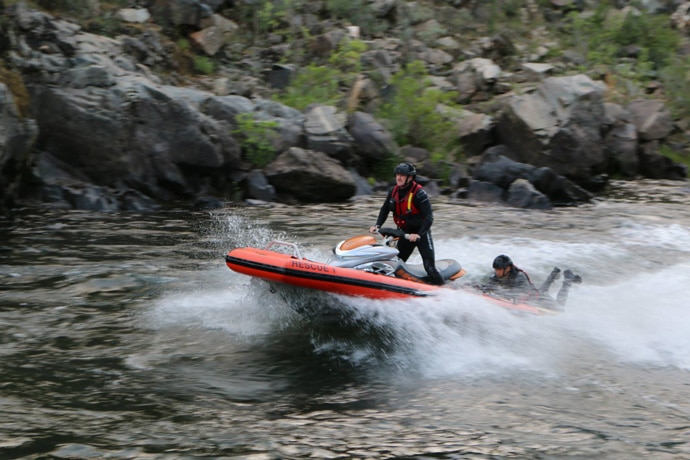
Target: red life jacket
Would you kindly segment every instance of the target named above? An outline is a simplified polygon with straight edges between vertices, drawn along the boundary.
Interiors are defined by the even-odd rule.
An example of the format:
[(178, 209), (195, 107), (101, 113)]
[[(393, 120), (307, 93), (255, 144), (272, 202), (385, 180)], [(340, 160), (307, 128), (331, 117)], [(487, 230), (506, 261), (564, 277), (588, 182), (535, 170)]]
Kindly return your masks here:
[(398, 227), (404, 229), (405, 227), (407, 218), (419, 214), (419, 210), (415, 205), (413, 200), (414, 196), (422, 187), (421, 185), (415, 182), (411, 183), (407, 196), (399, 197), (400, 188), (396, 185), (392, 192), (392, 197), (395, 202), (395, 208), (393, 216), (395, 222)]

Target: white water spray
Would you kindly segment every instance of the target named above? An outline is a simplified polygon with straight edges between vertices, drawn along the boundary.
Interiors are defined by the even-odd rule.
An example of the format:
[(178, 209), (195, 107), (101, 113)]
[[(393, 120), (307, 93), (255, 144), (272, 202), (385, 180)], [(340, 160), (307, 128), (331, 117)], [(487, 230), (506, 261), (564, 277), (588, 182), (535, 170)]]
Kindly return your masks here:
[[(393, 334), (392, 347), (382, 355), (389, 363), (400, 368), (416, 370), (429, 377), (460, 374), (474, 376), (522, 372), (556, 376), (567, 371), (568, 364), (582, 358), (605, 363), (690, 369), (690, 315), (687, 311), (684, 288), (690, 283), (690, 231), (681, 225), (647, 219), (642, 222), (624, 220), (603, 233), (559, 241), (534, 235), (485, 235), (436, 240), (438, 258), (455, 258), (468, 270), (467, 278), (480, 280), (490, 275), (492, 258), (501, 253), (509, 254), (517, 265), (527, 271), (537, 287), (555, 265), (582, 274), (584, 282), (572, 288), (565, 312), (554, 316), (520, 316), (500, 308), (484, 299), (457, 291), (450, 291), (438, 297), (400, 301), (377, 301), (347, 298), (338, 298), (357, 317)], [(253, 282), (223, 267), (199, 275), (200, 290), (169, 293), (161, 299), (156, 310), (164, 320), (222, 330), (231, 335), (247, 336), (265, 334), (300, 320), (288, 300), (272, 293), (264, 282)], [(240, 216), (219, 216), (213, 223), (221, 242), (247, 246), (263, 246), (272, 239), (296, 240), (275, 233)], [(344, 338), (320, 338), (313, 343), (316, 353), (331, 353), (356, 365), (372, 361), (371, 344), (354, 344)], [(315, 260), (327, 260), (331, 247), (307, 247), (303, 254)], [(551, 291), (553, 296), (560, 285), (559, 280)], [(415, 252), (410, 262), (420, 263)]]

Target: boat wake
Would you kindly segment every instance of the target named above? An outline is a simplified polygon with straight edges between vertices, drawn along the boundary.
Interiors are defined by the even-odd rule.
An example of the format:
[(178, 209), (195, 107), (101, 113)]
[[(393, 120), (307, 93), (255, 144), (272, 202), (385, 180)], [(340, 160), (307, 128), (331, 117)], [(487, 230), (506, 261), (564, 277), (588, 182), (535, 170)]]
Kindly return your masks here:
[[(548, 241), (524, 238), (507, 238), (497, 247), (493, 238), (465, 238), (442, 240), (437, 243), (439, 253), (463, 261), (472, 278), (486, 274), (491, 260), (498, 252), (508, 252), (540, 282), (539, 275), (565, 260), (584, 277), (585, 283), (572, 289), (565, 313), (546, 316), (525, 315), (496, 306), (486, 299), (457, 290), (446, 290), (440, 295), (425, 298), (372, 300), (324, 293), (285, 286), (276, 287), (220, 267), (199, 275), (202, 279), (194, 281), (197, 291), (169, 293), (157, 302), (155, 323), (165, 326), (175, 325), (222, 331), (229, 340), (248, 340), (258, 347), (279, 341), (286, 335), (303, 334), (314, 354), (354, 366), (376, 366), (416, 372), (428, 377), (457, 375), (481, 377), (519, 372), (540, 378), (587, 371), (577, 363), (598, 363), (603, 366), (667, 367), (690, 370), (690, 317), (685, 310), (685, 288), (690, 280), (690, 266), (680, 250), (689, 238), (684, 230), (672, 227), (673, 236), (644, 245), (640, 234), (649, 232), (649, 228), (621, 227), (616, 233), (625, 235), (623, 240), (640, 245), (632, 250), (617, 237), (610, 241), (603, 238), (594, 243)], [(233, 218), (230, 232), (238, 244), (247, 244), (245, 236), (252, 235), (251, 243), (259, 245), (276, 237), (272, 232), (259, 228), (248, 229), (242, 219)], [(648, 255), (653, 251), (659, 258), (659, 246), (674, 254), (673, 263), (664, 267), (649, 262)], [(328, 256), (329, 247), (307, 246), (304, 255), (320, 260)], [(218, 245), (219, 251), (227, 248), (227, 240)]]

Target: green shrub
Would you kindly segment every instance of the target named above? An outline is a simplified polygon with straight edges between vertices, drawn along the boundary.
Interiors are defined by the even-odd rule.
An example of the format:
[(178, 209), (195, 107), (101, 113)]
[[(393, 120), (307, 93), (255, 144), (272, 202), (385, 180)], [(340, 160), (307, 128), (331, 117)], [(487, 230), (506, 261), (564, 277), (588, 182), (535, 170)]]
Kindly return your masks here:
[(197, 73), (205, 75), (211, 75), (214, 71), (214, 64), (212, 60), (205, 56), (194, 56), (194, 69)]
[(282, 2), (264, 1), (256, 13), (257, 20), (256, 24), (258, 27), (257, 32), (262, 33), (272, 30), (280, 26), (285, 19), (290, 1)]
[(327, 105), (340, 105), (348, 89), (353, 85), (361, 71), (361, 55), (368, 47), (363, 41), (345, 39), (340, 45), (337, 51), (332, 54), (329, 58), (327, 66), (323, 65), (311, 64), (299, 70), (286, 89), (282, 92), (273, 96), (274, 100), (302, 111), (313, 102)]
[(367, 44), (360, 40), (351, 40), (345, 39), (339, 46), (336, 52), (333, 53), (329, 59), (329, 64), (346, 74), (358, 74), (361, 70), (361, 54), (367, 50)]
[(669, 146), (665, 145), (661, 145), (659, 153), (667, 157), (673, 161), (677, 163), (685, 165), (688, 167), (688, 171), (690, 171), (690, 156), (682, 154), (674, 150)]
[(283, 0), (279, 1), (271, 0), (254, 0), (248, 1), (236, 2), (234, 10), (237, 21), (248, 26), (256, 39), (263, 37), (269, 32), (283, 28), (288, 26), (288, 20), (292, 13), (295, 4), (299, 4), (298, 0)]
[(443, 26), (438, 25), (428, 28), (422, 31), (417, 34), (422, 41), (429, 46), (433, 47), (436, 41), (442, 36), (447, 34), (447, 30)]
[(623, 48), (630, 45), (637, 45), (642, 49), (641, 58), (637, 58), (638, 66), (642, 68), (645, 77), (651, 76), (646, 72), (650, 67), (655, 70), (659, 70), (667, 65), (677, 48), (680, 38), (677, 32), (668, 27), (668, 18), (663, 15), (638, 14), (630, 13), (625, 14), (613, 8), (603, 1), (591, 16), (572, 16), (572, 32), (569, 36), (572, 45), (582, 53), (588, 60), (590, 64), (600, 64), (611, 65), (617, 61)]
[(240, 140), (244, 159), (253, 165), (258, 168), (263, 168), (274, 160), (277, 153), (273, 145), (273, 141), (277, 138), (276, 128), (279, 128), (279, 123), (273, 120), (258, 120), (253, 113), (243, 113), (236, 116), (237, 127), (233, 132)]
[(677, 49), (680, 38), (677, 32), (669, 27), (667, 15), (633, 14), (627, 14), (620, 27), (615, 33), (615, 40), (622, 47), (629, 45), (640, 45), (655, 69), (660, 69), (667, 65)]
[(370, 2), (366, 0), (326, 0), (326, 8), (330, 13), (332, 17), (357, 26), (370, 35), (375, 35), (384, 31), (389, 27), (388, 21), (376, 17), (369, 5)]
[[(390, 181), (393, 176), (393, 171), (396, 165), (404, 159), (394, 153), (390, 153), (383, 158), (377, 160), (371, 167), (371, 171), (373, 178), (386, 181)], [(370, 180), (373, 186), (374, 179)]]
[(388, 127), (399, 145), (412, 145), (425, 148), (432, 153), (437, 153), (443, 156), (458, 145), (456, 124), (442, 115), (437, 109), (438, 105), (457, 106), (453, 101), (456, 95), (454, 92), (443, 92), (431, 86), (426, 70), (421, 62), (415, 61), (393, 76), (391, 84), (394, 93), (391, 99), (384, 103), (376, 115), (380, 119), (387, 122)]
[(690, 62), (680, 57), (676, 57), (667, 67), (663, 69), (660, 75), (671, 110), (675, 117), (690, 117)]
[(94, 2), (91, 0), (34, 0), (37, 6), (47, 11), (55, 13), (62, 13), (68, 16), (82, 20), (89, 19), (93, 19), (95, 13), (106, 11), (128, 7), (128, 0), (111, 0), (107, 2)]
[(360, 25), (362, 19), (366, 13), (367, 6), (363, 0), (327, 0), (326, 4), (327, 8), (334, 17), (347, 20), (353, 24)]
[(337, 104), (341, 98), (339, 91), (339, 73), (336, 69), (321, 66), (309, 65), (299, 71), (288, 87), (280, 94), (273, 96), (274, 100), (299, 110), (303, 110), (309, 105), (313, 103), (318, 103), (330, 105)]

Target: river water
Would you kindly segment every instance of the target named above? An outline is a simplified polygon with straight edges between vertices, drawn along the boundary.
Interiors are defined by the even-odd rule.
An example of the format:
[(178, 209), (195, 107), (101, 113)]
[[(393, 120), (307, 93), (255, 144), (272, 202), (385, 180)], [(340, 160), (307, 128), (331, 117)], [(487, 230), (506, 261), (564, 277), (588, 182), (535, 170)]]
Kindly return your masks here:
[(495, 256), (505, 252), (538, 283), (555, 265), (579, 272), (585, 281), (572, 289), (565, 313), (547, 316), (518, 316), (461, 291), (449, 290), (441, 296), (403, 301), (319, 298), (354, 311), (359, 321), (340, 325), (313, 322), (293, 310), (302, 299), (273, 294), (265, 283), (229, 271), (223, 255), (235, 246), (262, 245), (275, 238), (299, 244), (306, 258), (326, 260), (334, 243), (364, 231), (374, 222), (382, 196), (336, 205), (241, 207), (204, 212), (170, 211), (148, 214), (99, 214), (79, 212), (24, 210), (0, 219), (0, 458), (133, 459), (235, 458), (256, 459), (351, 458), (526, 459), (690, 459), (690, 305), (686, 291), (690, 283), (690, 185), (677, 182), (614, 183), (606, 196), (586, 206), (548, 211), (530, 211), (434, 198), (437, 257), (458, 259), (468, 271), (467, 280), (484, 278)]

